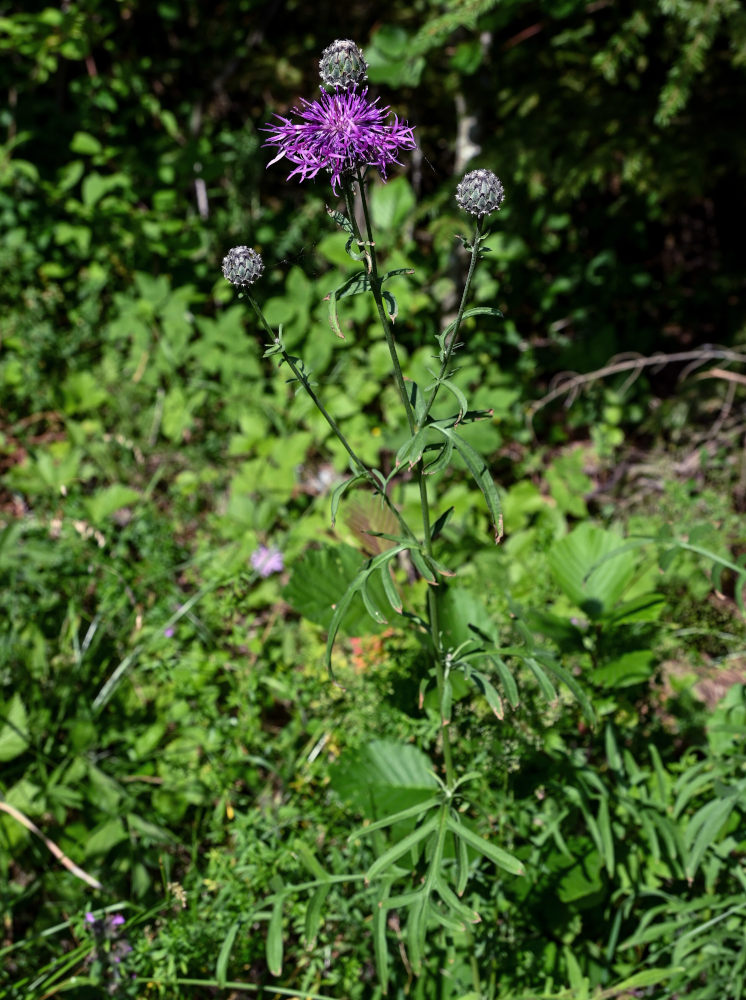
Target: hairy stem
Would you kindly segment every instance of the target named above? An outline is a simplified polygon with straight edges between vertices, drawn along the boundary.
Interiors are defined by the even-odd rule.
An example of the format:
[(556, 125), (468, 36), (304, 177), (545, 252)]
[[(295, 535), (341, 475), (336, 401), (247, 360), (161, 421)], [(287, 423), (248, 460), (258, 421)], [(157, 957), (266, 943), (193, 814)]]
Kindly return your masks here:
[(453, 330), (442, 360), (437, 382), (427, 403), (422, 418), (419, 422), (419, 427), (424, 426), (440, 389), (440, 380), (444, 378), (447, 372), (451, 357), (456, 344), (468, 297), (473, 276), (479, 256), (480, 240), (483, 217), (478, 217), (475, 226), (471, 247), (471, 256), (469, 268)]
[(247, 290), (246, 295), (262, 325), (277, 348), (283, 361), (287, 364), (293, 373), (351, 458), (355, 471), (365, 476), (395, 516), (400, 526), (407, 537), (414, 539), (414, 535), (395, 504), (390, 500), (381, 483), (363, 461), (359, 458), (334, 419), (328, 412), (316, 394), (307, 377), (297, 364), (295, 359), (288, 354), (278, 335), (275, 334), (253, 296)]

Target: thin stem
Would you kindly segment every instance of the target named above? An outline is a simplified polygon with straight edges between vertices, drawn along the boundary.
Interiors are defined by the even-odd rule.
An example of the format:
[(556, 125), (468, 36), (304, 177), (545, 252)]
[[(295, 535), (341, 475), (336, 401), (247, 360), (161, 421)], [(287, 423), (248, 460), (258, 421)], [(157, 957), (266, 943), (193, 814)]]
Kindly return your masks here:
[[(370, 216), (361, 172), (358, 167), (357, 176), (365, 221), (370, 264), (370, 285), (391, 357), (396, 383), (405, 408), (410, 431), (414, 435), (416, 425), (413, 410), (404, 382), (395, 342), (382, 297)], [(428, 618), (435, 668), (439, 705), (443, 705), (445, 685), (444, 658), (440, 638), (439, 618), (436, 593), (433, 585), (428, 585), (427, 600)], [(415, 468), (415, 477), (418, 483), (423, 531), (423, 545), (426, 555), (433, 557), (428, 491), (421, 461)], [(452, 787), (455, 779), (448, 726), (443, 719), (441, 730), (446, 782), (448, 788)], [(350, 183), (345, 185), (345, 195), (350, 221), (359, 239), (359, 230), (354, 214)]]
[(365, 476), (395, 516), (405, 535), (410, 538), (415, 537), (397, 507), (390, 499), (381, 484), (368, 467), (357, 455), (334, 419), (328, 412), (314, 391), (306, 375), (297, 365), (293, 357), (288, 354), (278, 335), (276, 335), (267, 321), (260, 307), (251, 294), (247, 290), (246, 295), (262, 325), (278, 349), (283, 360), (291, 370), (349, 455), (357, 471)]
[(477, 217), (474, 234), (471, 246), (471, 258), (469, 268), (452, 334), (444, 355), (439, 373), (438, 380), (426, 405), (424, 414), (419, 423), (420, 427), (424, 425), (431, 410), (440, 389), (440, 381), (446, 374), (454, 348), (456, 344), (467, 301), (472, 279), (479, 256), (480, 240), (483, 217)]
[[(406, 388), (393, 334), (381, 293), (381, 281), (378, 275), (376, 254), (369, 212), (361, 170), (357, 167), (357, 178), (365, 220), (370, 267), (370, 285), (391, 358), (395, 381), (405, 409), (410, 432), (415, 431), (415, 419), (408, 393)], [(354, 214), (349, 181), (345, 186), (345, 195), (351, 222), (359, 237), (359, 231)]]
[(260, 321), (278, 348), (284, 362), (287, 363), (296, 378), (301, 384), (311, 399), (349, 455), (358, 471), (365, 473), (369, 472), (366, 466), (351, 447), (343, 433), (334, 419), (328, 412), (315, 393), (305, 374), (297, 365), (294, 358), (289, 355), (280, 339), (274, 332), (266, 320), (260, 308), (251, 294), (247, 291), (246, 294)]

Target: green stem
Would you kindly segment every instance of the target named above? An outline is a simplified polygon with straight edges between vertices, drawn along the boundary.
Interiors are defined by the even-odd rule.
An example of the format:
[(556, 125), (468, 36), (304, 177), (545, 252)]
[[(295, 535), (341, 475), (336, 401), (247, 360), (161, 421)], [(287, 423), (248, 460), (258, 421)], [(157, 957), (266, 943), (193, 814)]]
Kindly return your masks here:
[[(410, 433), (414, 434), (416, 426), (413, 410), (405, 385), (394, 338), (381, 294), (381, 282), (379, 277), (370, 216), (361, 172), (358, 167), (357, 178), (365, 221), (369, 262), (370, 285), (391, 357), (395, 379), (406, 412)], [(443, 706), (445, 683), (444, 656), (440, 640), (440, 628), (436, 594), (434, 586), (428, 585), (427, 603), (430, 638), (432, 644), (439, 706)], [(423, 544), (425, 552), (431, 559), (433, 555), (428, 492), (421, 461), (415, 468), (415, 477), (418, 483), (424, 539)], [(441, 734), (447, 788), (452, 788), (455, 778), (448, 726), (442, 718)], [(354, 213), (351, 186), (349, 182), (344, 186), (349, 219), (359, 240), (359, 230)]]
[[(378, 275), (377, 261), (370, 217), (361, 170), (357, 167), (357, 178), (366, 226), (370, 285), (391, 358), (395, 381), (404, 406), (411, 434), (415, 429), (415, 418), (406, 388), (390, 323), (381, 292), (381, 281)], [(348, 181), (344, 186), (349, 217), (359, 241), (363, 244), (355, 216), (351, 185)]]
[(420, 427), (424, 426), (440, 389), (440, 381), (446, 374), (454, 348), (456, 344), (467, 301), (471, 283), (479, 256), (481, 230), (484, 217), (478, 217), (475, 226), (471, 247), (471, 260), (456, 319), (454, 329), (452, 333), (441, 364), (437, 382), (426, 405), (424, 414), (419, 423)]
[(268, 323), (256, 301), (250, 293), (245, 293), (260, 321), (278, 348), (284, 362), (289, 366), (295, 377), (305, 390), (351, 458), (358, 472), (369, 474), (367, 467), (356, 454), (348, 442), (335, 420), (328, 412), (315, 393), (309, 382), (307, 377), (295, 363), (295, 359), (288, 354), (280, 339), (274, 332)]
[(245, 293), (263, 327), (279, 350), (281, 357), (291, 370), (349, 455), (357, 472), (363, 474), (396, 517), (399, 524), (408, 538), (415, 537), (397, 507), (390, 499), (378, 480), (367, 466), (357, 455), (334, 419), (328, 412), (314, 391), (304, 372), (298, 367), (293, 357), (288, 354), (278, 335), (275, 334), (253, 296), (247, 291)]

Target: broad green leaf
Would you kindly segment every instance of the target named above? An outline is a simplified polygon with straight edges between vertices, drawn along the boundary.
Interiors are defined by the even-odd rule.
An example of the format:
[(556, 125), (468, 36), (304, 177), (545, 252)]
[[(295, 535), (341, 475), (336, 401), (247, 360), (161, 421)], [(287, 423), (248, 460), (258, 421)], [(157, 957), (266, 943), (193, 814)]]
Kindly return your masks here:
[(385, 825), (392, 821), (399, 822), (406, 821), (407, 817), (395, 814), (411, 809), (413, 818), (432, 807), (432, 799), (438, 784), (432, 772), (433, 766), (428, 756), (413, 745), (389, 740), (374, 740), (360, 748), (345, 752), (330, 771), (331, 786), (340, 797), (365, 816), (371, 818), (386, 817)]
[(142, 495), (136, 490), (122, 484), (115, 484), (98, 491), (84, 501), (91, 521), (97, 525), (104, 523), (110, 516), (120, 509), (134, 505), (142, 500)]
[(618, 535), (586, 522), (573, 530), (570, 534), (554, 543), (548, 557), (550, 569), (557, 582), (570, 599), (592, 619), (598, 619), (609, 616), (625, 590), (632, 582), (635, 574), (636, 556), (631, 550), (619, 551), (617, 555), (603, 559), (621, 548), (622, 542)]

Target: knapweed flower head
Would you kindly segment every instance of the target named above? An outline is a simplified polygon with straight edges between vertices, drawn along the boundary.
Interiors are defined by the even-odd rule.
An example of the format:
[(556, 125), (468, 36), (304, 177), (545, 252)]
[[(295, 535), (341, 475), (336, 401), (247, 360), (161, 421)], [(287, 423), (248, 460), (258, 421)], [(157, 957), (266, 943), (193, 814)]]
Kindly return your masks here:
[(222, 264), (222, 270), (225, 278), (238, 287), (247, 287), (254, 283), (263, 273), (264, 266), (261, 256), (253, 249), (245, 246), (233, 247), (224, 258)]
[(274, 573), (281, 572), (284, 567), (284, 560), (281, 552), (278, 548), (261, 545), (252, 553), (250, 560), (251, 564), (261, 577), (266, 578)]
[(496, 175), (487, 169), (477, 169), (466, 174), (457, 187), (456, 200), (459, 206), (468, 213), (475, 216), (482, 217), (500, 209), (502, 203), (504, 199), (504, 189), (502, 183)]
[(324, 50), (319, 64), (321, 79), (327, 87), (346, 90), (363, 82), (367, 77), (367, 64), (361, 50), (352, 40), (336, 40)]
[(389, 107), (379, 107), (377, 98), (372, 101), (367, 98), (367, 90), (352, 90), (329, 93), (322, 91), (318, 101), (301, 100), (302, 108), (293, 108), (292, 113), (300, 120), (296, 122), (277, 114), (280, 124), (270, 124), (266, 130), (271, 133), (264, 145), (277, 147), (278, 151), (270, 166), (284, 157), (295, 165), (287, 179), (299, 174), (301, 181), (314, 176), (321, 170), (329, 171), (333, 192), (337, 193), (343, 178), (350, 175), (358, 168), (372, 166), (377, 168), (385, 181), (387, 168), (394, 163), (400, 163), (398, 156), (401, 150), (415, 149), (413, 129), (395, 115), (387, 122)]

